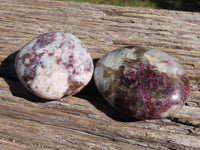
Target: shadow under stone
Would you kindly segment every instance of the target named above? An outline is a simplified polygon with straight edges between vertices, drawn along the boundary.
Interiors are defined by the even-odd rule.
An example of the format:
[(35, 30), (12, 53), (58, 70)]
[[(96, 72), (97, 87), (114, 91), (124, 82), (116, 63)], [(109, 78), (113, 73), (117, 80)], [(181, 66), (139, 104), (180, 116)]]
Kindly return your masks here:
[[(119, 111), (115, 109), (102, 97), (97, 88), (94, 79), (94, 75), (91, 80), (87, 86), (81, 91), (77, 94), (74, 96), (88, 100), (94, 107), (104, 113), (111, 118), (117, 121), (126, 122), (135, 121), (139, 121), (139, 120), (126, 115)], [(99, 59), (93, 59), (94, 66), (95, 66)]]
[(15, 52), (11, 54), (5, 59), (3, 61), (1, 64), (0, 69), (0, 77), (3, 77), (4, 79), (8, 84), (11, 91), (13, 95), (19, 97), (24, 98), (30, 101), (35, 102), (47, 102), (51, 100), (42, 99), (37, 96), (36, 96), (26, 89), (22, 84), (18, 78), (15, 68), (15, 58), (18, 52), (17, 50), (16, 52)]
[[(0, 70), (0, 77), (3, 77), (4, 79), (8, 84), (11, 91), (13, 95), (19, 97), (24, 98), (32, 102), (48, 102), (53, 100), (49, 100), (43, 99), (33, 94), (25, 88), (18, 78), (15, 68), (15, 58), (18, 52), (18, 51), (11, 54), (1, 63)], [(94, 107), (104, 113), (111, 118), (117, 121), (127, 122), (132, 121), (138, 121), (138, 119), (133, 118), (126, 115), (118, 111), (111, 106), (101, 95), (96, 87), (94, 79), (94, 77), (92, 77), (92, 78), (88, 85), (77, 94), (75, 95), (74, 96), (88, 100)], [(98, 59), (93, 59), (94, 64), (96, 64), (98, 60)]]

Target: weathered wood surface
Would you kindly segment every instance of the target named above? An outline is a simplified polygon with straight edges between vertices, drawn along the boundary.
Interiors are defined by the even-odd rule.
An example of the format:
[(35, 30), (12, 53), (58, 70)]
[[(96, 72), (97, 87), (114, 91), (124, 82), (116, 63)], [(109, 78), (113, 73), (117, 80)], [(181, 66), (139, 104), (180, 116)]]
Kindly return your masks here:
[[(101, 5), (94, 5), (83, 3), (65, 2), (45, 0), (0, 0), (0, 62), (1, 66), (0, 75), (0, 150), (35, 149), (104, 149), (102, 150), (114, 149), (200, 149), (200, 13), (183, 12), (163, 10), (157, 10), (142, 8), (121, 7)], [(115, 110), (101, 97), (100, 97), (93, 84), (88, 85), (87, 89), (79, 94), (53, 101), (45, 101), (34, 96), (24, 89), (17, 79), (13, 64), (16, 53), (25, 44), (38, 35), (52, 31), (66, 31), (74, 34), (83, 40), (94, 58), (99, 58), (107, 52), (116, 48), (133, 44), (143, 46), (156, 48), (174, 56), (185, 68), (191, 80), (191, 93), (186, 104), (182, 110), (173, 116), (167, 119), (157, 120), (146, 120), (140, 121), (132, 119), (126, 118)]]

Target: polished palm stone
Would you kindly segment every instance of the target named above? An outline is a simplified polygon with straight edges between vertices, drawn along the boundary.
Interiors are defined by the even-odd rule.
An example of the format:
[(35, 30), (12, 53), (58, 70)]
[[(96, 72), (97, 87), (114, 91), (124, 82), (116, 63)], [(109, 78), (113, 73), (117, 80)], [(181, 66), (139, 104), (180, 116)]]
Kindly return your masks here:
[(125, 48), (120, 48), (110, 52), (100, 59), (96, 65), (94, 76), (96, 85), (98, 89), (102, 95), (112, 106), (125, 113), (133, 117), (142, 119), (147, 118), (164, 118), (169, 116), (179, 110), (185, 103), (190, 90), (190, 86), (188, 77), (179, 63), (176, 62), (172, 57), (165, 53), (151, 48), (146, 48), (130, 46)]
[(57, 32), (53, 32), (42, 35), (36, 38), (31, 41), (21, 49), (16, 57), (15, 65), (17, 74), (20, 80), (26, 88), (36, 95), (42, 98), (49, 99), (57, 99), (62, 97), (65, 95), (71, 95), (75, 94), (80, 91), (83, 87), (87, 85), (91, 78), (93, 73), (93, 62), (89, 52), (84, 45), (78, 38), (73, 35), (69, 33)]

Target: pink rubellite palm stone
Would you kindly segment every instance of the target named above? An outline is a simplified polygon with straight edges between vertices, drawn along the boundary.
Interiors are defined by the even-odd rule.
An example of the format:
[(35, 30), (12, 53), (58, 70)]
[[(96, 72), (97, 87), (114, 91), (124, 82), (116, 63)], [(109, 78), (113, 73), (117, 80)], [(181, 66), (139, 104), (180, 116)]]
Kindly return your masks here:
[(163, 118), (167, 117), (171, 115), (180, 109), (185, 103), (190, 90), (190, 86), (188, 77), (185, 73), (183, 69), (172, 57), (165, 53), (154, 49), (130, 46), (125, 48), (120, 48), (110, 52), (102, 58), (99, 61), (96, 66), (94, 74), (95, 82), (98, 89), (102, 95), (112, 106), (125, 113), (133, 117), (141, 119), (154, 118)]
[(62, 97), (65, 95), (71, 95), (75, 94), (80, 91), (83, 87), (87, 85), (91, 78), (93, 73), (93, 62), (89, 52), (86, 48), (84, 44), (76, 37), (70, 33), (56, 32), (52, 32), (40, 36), (36, 38), (31, 41), (21, 49), (16, 57), (15, 64), (17, 74), (20, 80), (26, 88), (36, 95), (42, 98), (47, 99), (57, 99)]

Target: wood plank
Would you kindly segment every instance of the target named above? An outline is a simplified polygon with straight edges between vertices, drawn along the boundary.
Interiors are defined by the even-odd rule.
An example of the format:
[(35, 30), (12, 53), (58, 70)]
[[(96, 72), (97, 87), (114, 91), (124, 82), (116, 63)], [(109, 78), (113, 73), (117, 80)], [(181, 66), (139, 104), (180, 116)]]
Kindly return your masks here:
[[(200, 40), (200, 13), (150, 9), (148, 8), (122, 7), (103, 5), (98, 5), (83, 3), (65, 2), (50, 0), (0, 0), (0, 62), (1, 66), (0, 71), (0, 149), (25, 149), (29, 150), (34, 149), (104, 149), (164, 149), (200, 149)], [(100, 58), (109, 51), (119, 47), (130, 45), (136, 45), (155, 48), (174, 56), (176, 60), (182, 64), (189, 76), (191, 81), (191, 92), (187, 103), (179, 112), (167, 119), (155, 120), (136, 120), (123, 115), (112, 108), (99, 94), (93, 82), (92, 82), (80, 93), (70, 97), (65, 97), (61, 99), (53, 101), (47, 101), (39, 98), (33, 95), (24, 88), (17, 78), (14, 68), (14, 60), (17, 53), (27, 42), (43, 33), (51, 32), (58, 31), (70, 32), (78, 37), (86, 44), (94, 59)]]

